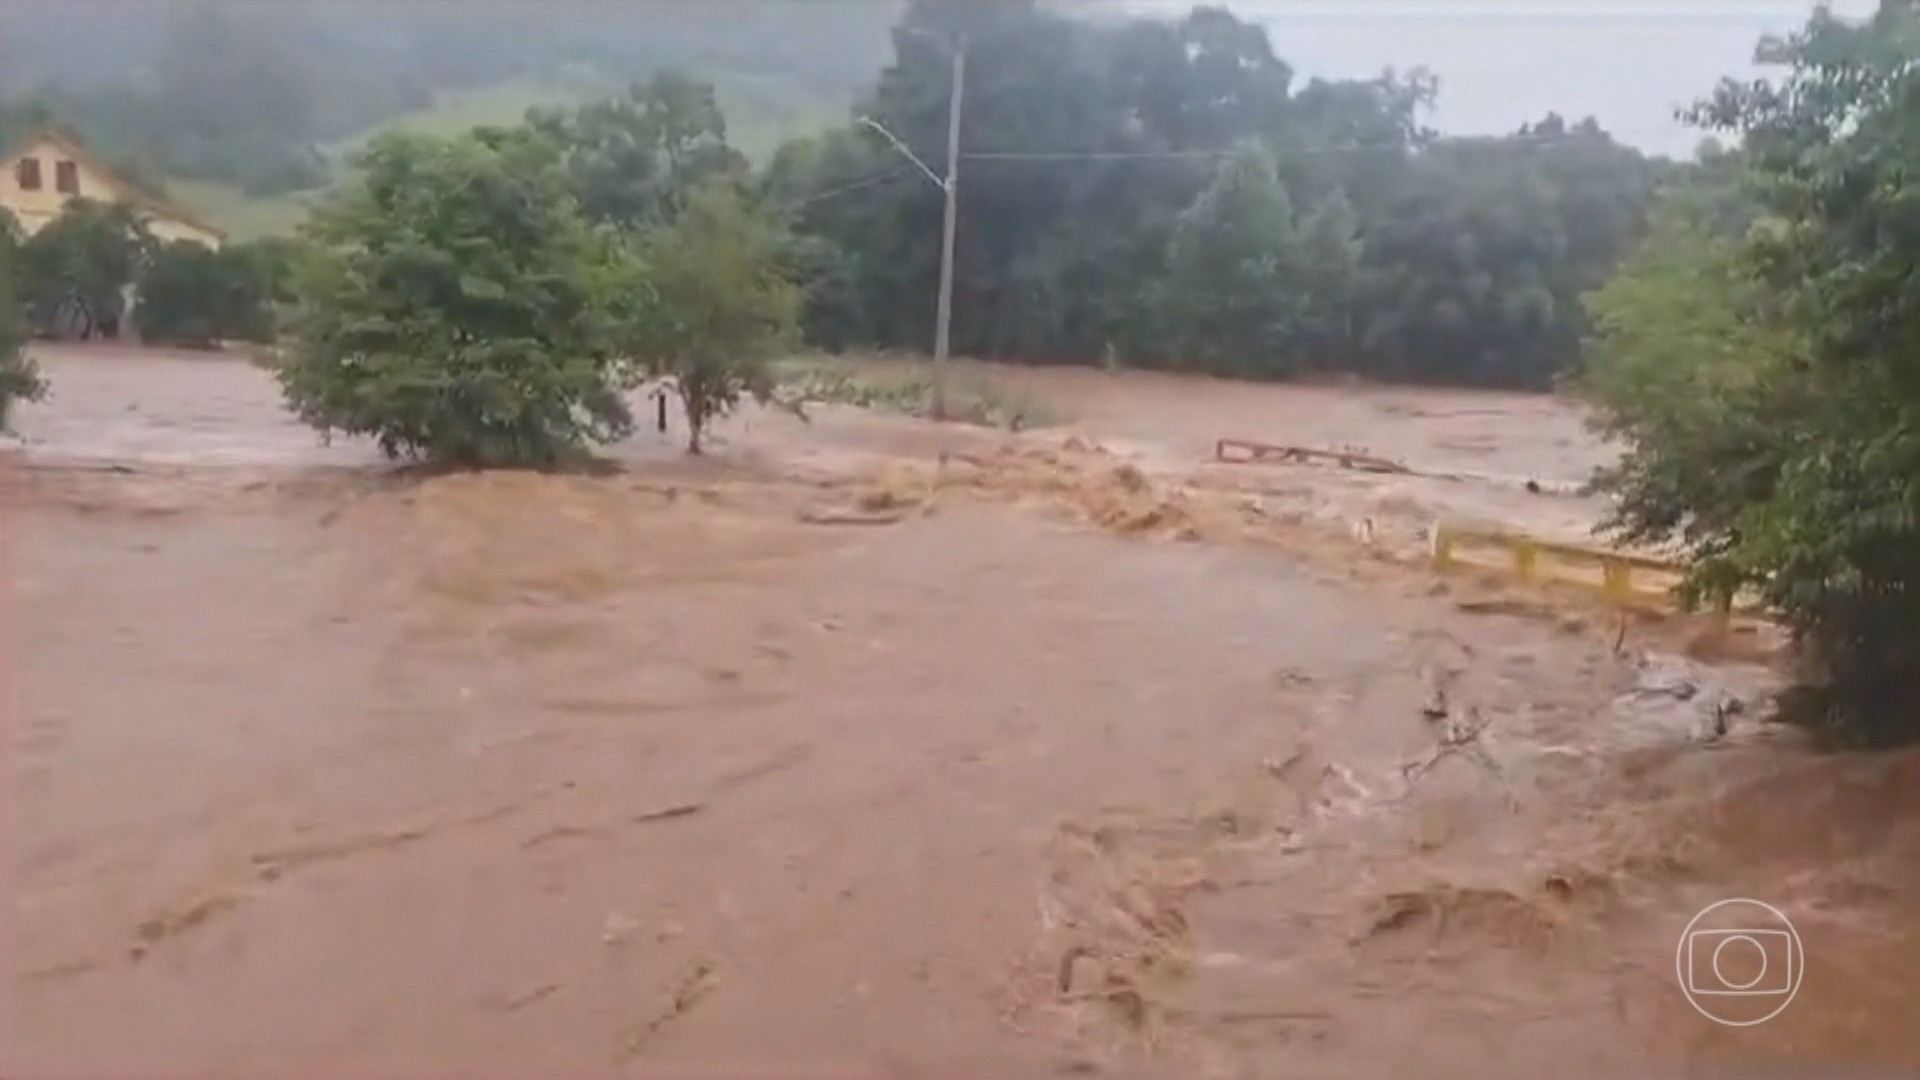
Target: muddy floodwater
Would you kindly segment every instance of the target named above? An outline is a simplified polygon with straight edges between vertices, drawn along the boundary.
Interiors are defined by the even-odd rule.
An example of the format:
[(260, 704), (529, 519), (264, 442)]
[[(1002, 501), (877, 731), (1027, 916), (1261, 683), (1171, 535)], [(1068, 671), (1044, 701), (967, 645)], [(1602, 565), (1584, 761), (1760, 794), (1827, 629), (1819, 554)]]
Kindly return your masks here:
[[(595, 477), (396, 474), (352, 440), (325, 446), (282, 414), (270, 376), (237, 360), (86, 351), (45, 355), (56, 395), (19, 418), (24, 445), (0, 455), (2, 718), (10, 739), (7, 1075), (136, 1076), (1484, 1077), (1874, 1074), (1919, 1068), (1920, 756), (1819, 754), (1766, 718), (1776, 679), (1761, 650), (1705, 651), (1684, 620), (1625, 619), (1583, 601), (1431, 573), (1418, 554), (1434, 519), (1453, 515), (1580, 537), (1602, 509), (1576, 486), (1604, 456), (1567, 403), (1514, 396), (1274, 387), (1085, 372), (1010, 373), (1065, 413), (1065, 426), (1012, 436), (830, 409), (736, 417), (704, 462), (649, 430), (610, 452), (622, 468)], [(1409, 463), (1424, 477), (1209, 462), (1217, 437), (1357, 448)], [(1763, 900), (1798, 934), (1784, 954), (1739, 922), (1691, 920), (1729, 898)], [(1792, 990), (1771, 1018), (1773, 999), (1705, 998), (1712, 1021), (1682, 989)]]

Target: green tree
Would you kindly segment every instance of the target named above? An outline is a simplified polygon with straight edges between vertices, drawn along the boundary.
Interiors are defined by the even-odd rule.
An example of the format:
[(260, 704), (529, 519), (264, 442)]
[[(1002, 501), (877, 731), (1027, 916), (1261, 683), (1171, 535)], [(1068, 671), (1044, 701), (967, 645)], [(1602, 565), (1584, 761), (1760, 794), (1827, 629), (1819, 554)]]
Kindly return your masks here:
[(783, 274), (786, 245), (775, 223), (726, 187), (708, 187), (693, 194), (678, 217), (646, 238), (647, 275), (657, 302), (629, 332), (637, 353), (648, 360), (656, 374), (669, 377), (682, 402), (689, 429), (688, 451), (701, 454), (703, 436), (711, 421), (730, 412), (745, 395), (766, 403), (774, 389), (768, 360), (795, 341), (802, 294)]
[(376, 140), (359, 160), (359, 180), (317, 212), (308, 232), (313, 250), (295, 274), (301, 305), (292, 354), (279, 373), (287, 398), (303, 420), (322, 430), (372, 435), (385, 453), (462, 466), (549, 466), (578, 457), (594, 442), (614, 440), (631, 430), (631, 416), (621, 394), (627, 371), (606, 347), (615, 290), (632, 283), (625, 247), (596, 232), (582, 218), (552, 153), (536, 141), (392, 135)]
[(125, 313), (125, 291), (139, 279), (154, 244), (146, 225), (129, 206), (76, 198), (68, 203), (60, 216), (25, 241), (20, 252), (22, 290), (37, 330), (54, 335), (74, 334), (82, 338), (117, 334)]
[[(1716, 234), (1712, 201), (1705, 192), (1686, 190), (1672, 196), (1660, 207), (1653, 232), (1615, 278), (1586, 299), (1595, 327), (1582, 388), (1600, 407), (1598, 429), (1628, 447), (1621, 460), (1601, 473), (1601, 486), (1620, 497), (1608, 526), (1630, 542), (1661, 542), (1677, 536), (1703, 565), (1727, 553), (1745, 506), (1766, 494), (1782, 434), (1766, 425), (1787, 418), (1773, 415), (1773, 382), (1802, 359), (1803, 350), (1745, 253), (1744, 240)], [(1694, 592), (1738, 584), (1737, 580), (1711, 574), (1695, 581)]]
[(1167, 279), (1161, 305), (1176, 354), (1204, 370), (1240, 375), (1279, 375), (1297, 369), (1302, 359), (1293, 351), (1306, 305), (1296, 272), (1301, 255), (1293, 208), (1269, 154), (1252, 150), (1225, 162), (1214, 182), (1180, 218), (1169, 248)]
[[(1920, 689), (1910, 677), (1920, 652), (1920, 411), (1920, 281), (1911, 273), (1920, 211), (1920, 124), (1920, 11), (1908, 0), (1885, 0), (1871, 21), (1851, 25), (1823, 11), (1792, 37), (1764, 42), (1758, 58), (1784, 73), (1775, 81), (1725, 84), (1695, 115), (1711, 128), (1740, 133), (1763, 212), (1734, 264), (1709, 263), (1690, 276), (1675, 269), (1714, 251), (1694, 236), (1695, 253), (1656, 250), (1602, 298), (1611, 379), (1626, 385), (1601, 396), (1611, 425), (1638, 440), (1624, 465), (1608, 478), (1623, 500), (1620, 528), (1633, 535), (1678, 539), (1691, 555), (1695, 590), (1748, 586), (1765, 595), (1798, 634), (1810, 664), (1804, 716), (1839, 732), (1887, 739), (1920, 735)], [(1632, 384), (1636, 377), (1682, 380), (1690, 409)], [(1710, 312), (1693, 312), (1655, 294), (1664, 284)], [(1745, 355), (1735, 359), (1712, 340), (1719, 335)]]
[(679, 209), (690, 189), (723, 176), (745, 174), (747, 162), (727, 144), (726, 120), (718, 105), (713, 87), (667, 71), (645, 83), (633, 82), (625, 97), (585, 105), (571, 111), (534, 110), (528, 116), (529, 125), (560, 152), (580, 205), (591, 220), (636, 230), (666, 221)]
[[(956, 352), (1018, 361), (1091, 362), (1110, 353), (1134, 366), (1177, 366), (1268, 379), (1326, 366), (1383, 378), (1544, 388), (1577, 367), (1586, 322), (1579, 297), (1605, 280), (1645, 229), (1644, 211), (1665, 170), (1588, 122), (1549, 116), (1504, 138), (1438, 139), (1422, 123), (1439, 90), (1426, 71), (1294, 85), (1293, 72), (1259, 25), (1205, 5), (1181, 19), (1079, 18), (1072, 4), (915, 0), (905, 8), (892, 62), (859, 106), (937, 171), (944, 166), (953, 37), (969, 43), (952, 334)], [(939, 276), (942, 196), (870, 130), (853, 126), (793, 145), (775, 157), (762, 184), (802, 239), (807, 335), (816, 346), (926, 349), (931, 341)], [(1215, 210), (1207, 245), (1183, 222), (1228, 159), (1263, 148), (1276, 177), (1242, 223), (1231, 206)]]
[(1350, 368), (1356, 358), (1358, 293), (1365, 250), (1359, 220), (1344, 190), (1337, 187), (1298, 223), (1299, 243), (1296, 286), (1305, 299), (1296, 324), (1295, 343), (1305, 363), (1319, 367)]
[(265, 342), (272, 339), (275, 287), (273, 257), (251, 246), (236, 246), (215, 251), (193, 242), (174, 242), (157, 248), (142, 280), (136, 318), (144, 341), (207, 346), (223, 341)]
[(23, 309), (15, 286), (20, 267), (19, 229), (12, 216), (0, 209), (0, 433), (7, 430), (13, 408), (17, 402), (40, 400), (47, 387), (33, 361), (24, 352), (27, 337)]

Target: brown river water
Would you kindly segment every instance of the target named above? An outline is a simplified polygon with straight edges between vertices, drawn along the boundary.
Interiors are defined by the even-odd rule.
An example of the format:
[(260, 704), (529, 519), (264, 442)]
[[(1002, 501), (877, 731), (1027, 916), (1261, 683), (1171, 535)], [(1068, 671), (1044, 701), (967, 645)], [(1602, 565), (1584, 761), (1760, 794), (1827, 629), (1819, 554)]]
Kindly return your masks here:
[[(1512, 482), (1574, 485), (1603, 457), (1570, 407), (1551, 399), (1391, 390), (1284, 388), (1087, 372), (1011, 373), (1070, 414), (1069, 426), (1015, 437), (823, 408), (808, 426), (774, 413), (738, 417), (704, 462), (649, 431), (612, 452), (622, 468), (599, 477), (394, 474), (358, 443), (324, 446), (282, 414), (268, 376), (234, 360), (91, 351), (47, 354), (56, 396), (20, 417), (25, 449), (0, 454), (0, 625), (12, 848), (4, 1076), (1504, 1077), (1889, 1075), (1919, 1069), (1920, 756), (1819, 754), (1765, 718), (1775, 678), (1760, 647), (1706, 652), (1695, 627), (1430, 572), (1418, 558), (1423, 530), (1444, 513), (1578, 536), (1601, 508)], [(1709, 1021), (1682, 991), (1693, 931), (1746, 925), (1690, 919), (1730, 897), (1764, 900), (1798, 932), (1790, 1003), (1743, 1028)], [(1455, 480), (1206, 463), (1219, 436), (1369, 449)], [(1763, 1017), (1775, 1003), (1719, 997), (1741, 1020)]]

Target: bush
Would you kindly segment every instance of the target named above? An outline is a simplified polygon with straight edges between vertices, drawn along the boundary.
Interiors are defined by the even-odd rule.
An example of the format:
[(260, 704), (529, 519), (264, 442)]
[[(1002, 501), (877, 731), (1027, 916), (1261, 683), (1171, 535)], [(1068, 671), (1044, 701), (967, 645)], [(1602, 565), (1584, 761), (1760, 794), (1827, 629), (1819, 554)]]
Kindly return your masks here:
[(209, 346), (225, 340), (265, 343), (273, 340), (272, 271), (249, 247), (236, 247), (215, 251), (193, 242), (169, 243), (157, 249), (143, 277), (140, 302), (135, 316), (143, 339), (149, 342)]
[(745, 394), (766, 403), (775, 390), (769, 360), (796, 338), (801, 295), (784, 273), (785, 238), (774, 224), (726, 187), (714, 186), (695, 191), (670, 224), (656, 230), (646, 239), (647, 269), (659, 305), (631, 327), (631, 342), (657, 373), (669, 377), (681, 399), (689, 426), (689, 453), (700, 454), (702, 436), (711, 420), (727, 414)]
[(313, 250), (295, 271), (299, 307), (293, 345), (278, 372), (289, 403), (306, 422), (322, 430), (371, 435), (386, 454), (461, 466), (548, 466), (579, 457), (595, 442), (616, 439), (631, 430), (632, 420), (621, 393), (627, 371), (608, 351), (608, 320), (619, 294), (637, 288), (636, 268), (622, 246), (590, 229), (577, 210), (551, 152), (533, 140), (391, 136), (376, 140), (359, 161), (360, 180), (321, 208), (308, 228)]
[[(864, 373), (854, 362), (795, 362), (785, 366), (780, 380), (790, 396), (798, 401), (843, 404), (871, 410), (923, 417), (931, 417), (934, 381), (932, 374), (921, 368), (905, 374)], [(1053, 426), (1061, 422), (1061, 416), (1051, 403), (1024, 388), (1007, 390), (986, 373), (969, 365), (962, 365), (950, 375), (947, 397), (948, 418), (960, 423), (1017, 431)]]
[(124, 317), (124, 287), (135, 280), (153, 247), (152, 235), (130, 206), (124, 204), (73, 198), (58, 217), (20, 245), (17, 283), (31, 313), (34, 330), (51, 336), (115, 336)]
[(1821, 11), (1800, 34), (1765, 49), (1766, 61), (1787, 68), (1784, 85), (1728, 83), (1697, 114), (1707, 124), (1740, 133), (1763, 212), (1743, 244), (1716, 244), (1704, 222), (1648, 251), (1595, 304), (1602, 332), (1598, 385), (1609, 428), (1635, 445), (1606, 483), (1622, 498), (1618, 527), (1643, 538), (1680, 540), (1689, 553), (1694, 591), (1752, 587), (1776, 608), (1804, 645), (1809, 668), (1797, 715), (1834, 735), (1879, 742), (1920, 737), (1920, 686), (1911, 675), (1920, 658), (1920, 381), (1913, 362), (1920, 335), (1920, 279), (1913, 276), (1914, 175), (1920, 174), (1920, 15), (1907, 0), (1887, 0), (1872, 21), (1854, 26)]
[(15, 285), (19, 264), (16, 227), (11, 217), (0, 209), (0, 431), (7, 431), (12, 409), (17, 402), (39, 400), (47, 387), (36, 366), (24, 351), (27, 336), (23, 311)]

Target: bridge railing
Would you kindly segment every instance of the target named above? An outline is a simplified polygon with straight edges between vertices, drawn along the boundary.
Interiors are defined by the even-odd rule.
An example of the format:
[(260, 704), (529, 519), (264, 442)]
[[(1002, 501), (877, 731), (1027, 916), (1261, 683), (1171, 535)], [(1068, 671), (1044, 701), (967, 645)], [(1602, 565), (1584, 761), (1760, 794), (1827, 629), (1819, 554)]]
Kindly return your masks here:
[[(1442, 521), (1433, 527), (1431, 555), (1433, 567), (1441, 573), (1464, 566), (1508, 572), (1528, 584), (1558, 584), (1591, 589), (1614, 606), (1668, 611), (1677, 608), (1676, 588), (1684, 577), (1684, 568), (1676, 562), (1649, 556), (1540, 538), (1508, 529)], [(1717, 620), (1726, 621), (1736, 609), (1747, 610), (1751, 605), (1740, 604), (1731, 595), (1717, 598), (1711, 609)]]
[(1329, 450), (1258, 442), (1247, 440), (1223, 438), (1216, 441), (1215, 461), (1228, 464), (1242, 464), (1290, 462), (1335, 465), (1344, 468), (1377, 473), (1406, 474), (1411, 472), (1404, 464), (1361, 451), (1345, 450)]

